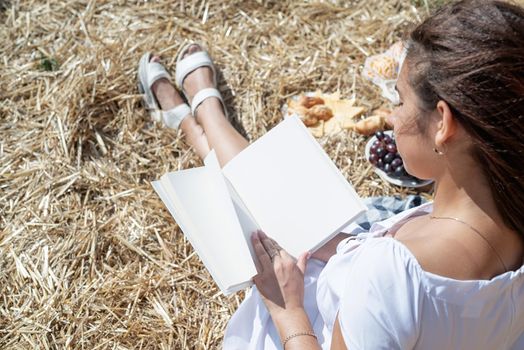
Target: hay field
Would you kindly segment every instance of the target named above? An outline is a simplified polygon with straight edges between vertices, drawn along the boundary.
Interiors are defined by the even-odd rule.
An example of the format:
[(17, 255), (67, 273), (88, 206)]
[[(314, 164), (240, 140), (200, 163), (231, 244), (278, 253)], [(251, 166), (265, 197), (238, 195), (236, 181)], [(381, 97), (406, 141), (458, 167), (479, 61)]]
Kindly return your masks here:
[[(227, 299), (221, 294), (149, 183), (168, 171), (198, 166), (202, 163), (178, 133), (151, 122), (141, 105), (136, 88), (136, 70), (139, 57), (147, 50), (159, 53), (174, 73), (175, 52), (188, 39), (206, 44), (221, 71), (220, 84), (236, 126), (251, 140), (257, 139), (281, 119), (280, 107), (289, 96), (309, 90), (340, 91), (344, 97), (356, 97), (358, 104), (373, 109), (385, 103), (376, 87), (361, 79), (360, 71), (366, 56), (381, 52), (397, 40), (410, 24), (419, 21), (433, 4), (414, 0), (307, 1), (226, 1), (16, 0), (1, 2), (0, 23), (0, 200), (0, 349), (219, 349), (226, 323), (242, 299), (242, 292)], [(362, 156), (365, 138), (350, 131), (318, 140), (362, 196), (404, 194), (409, 191), (382, 183)]]

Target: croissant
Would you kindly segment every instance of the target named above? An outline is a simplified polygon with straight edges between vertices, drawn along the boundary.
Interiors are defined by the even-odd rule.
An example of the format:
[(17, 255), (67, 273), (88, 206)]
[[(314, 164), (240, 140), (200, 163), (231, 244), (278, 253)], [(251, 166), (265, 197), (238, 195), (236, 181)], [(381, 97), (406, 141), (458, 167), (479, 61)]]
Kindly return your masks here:
[(333, 114), (332, 110), (328, 107), (324, 105), (315, 105), (306, 111), (306, 116), (311, 118), (315, 118), (318, 120), (322, 120), (326, 121), (332, 118)]
[(321, 105), (325, 104), (325, 102), (322, 98), (314, 96), (306, 96), (304, 95), (299, 97), (298, 103), (302, 106), (308, 109), (312, 107), (317, 105)]

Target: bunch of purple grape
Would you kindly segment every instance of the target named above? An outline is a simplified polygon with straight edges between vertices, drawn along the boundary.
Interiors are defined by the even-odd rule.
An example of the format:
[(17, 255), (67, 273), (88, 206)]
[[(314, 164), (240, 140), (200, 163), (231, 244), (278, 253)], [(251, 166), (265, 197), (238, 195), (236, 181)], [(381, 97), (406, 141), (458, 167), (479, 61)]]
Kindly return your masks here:
[(412, 178), (406, 171), (404, 167), (403, 162), (397, 150), (395, 139), (382, 131), (377, 131), (375, 134), (376, 139), (371, 146), (368, 160), (374, 165), (385, 172), (390, 176), (401, 179), (410, 179)]

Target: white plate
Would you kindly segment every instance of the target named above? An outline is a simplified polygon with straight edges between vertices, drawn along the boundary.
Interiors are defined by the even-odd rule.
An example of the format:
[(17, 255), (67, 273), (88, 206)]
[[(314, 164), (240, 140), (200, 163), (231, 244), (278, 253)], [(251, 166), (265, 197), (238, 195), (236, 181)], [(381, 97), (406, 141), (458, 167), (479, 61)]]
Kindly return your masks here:
[[(432, 180), (423, 180), (415, 178), (411, 179), (401, 179), (392, 177), (382, 170), (375, 166), (373, 166), (376, 174), (385, 181), (393, 184), (399, 186), (416, 188), (425, 186), (432, 183)], [(367, 161), (369, 161), (370, 149), (372, 145), (377, 138), (373, 135), (368, 141), (365, 147), (365, 156)], [(384, 131), (384, 133), (392, 137), (393, 131), (389, 130), (390, 131)]]

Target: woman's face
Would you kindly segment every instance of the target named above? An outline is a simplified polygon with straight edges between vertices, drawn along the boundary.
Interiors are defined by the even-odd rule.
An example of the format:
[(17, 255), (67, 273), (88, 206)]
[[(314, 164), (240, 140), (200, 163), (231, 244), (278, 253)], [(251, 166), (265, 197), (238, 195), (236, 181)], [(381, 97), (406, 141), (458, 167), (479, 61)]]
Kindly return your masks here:
[[(424, 112), (419, 106), (419, 99), (409, 84), (409, 68), (406, 60), (401, 69), (397, 83), (397, 88), (400, 98), (400, 102), (393, 111), (389, 119), (390, 123), (393, 124), (395, 137), (398, 151), (402, 157), (406, 171), (412, 175), (422, 179), (433, 179), (437, 171), (435, 159), (434, 144), (430, 135), (433, 135), (432, 130), (436, 128), (433, 117), (431, 112)], [(420, 130), (417, 121), (420, 118), (430, 118), (427, 130)]]

